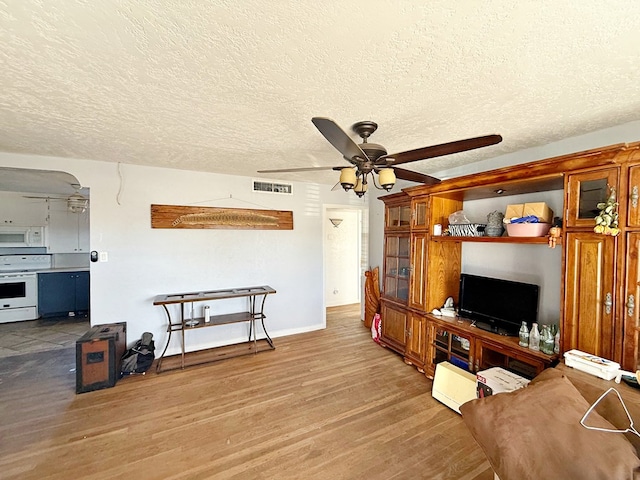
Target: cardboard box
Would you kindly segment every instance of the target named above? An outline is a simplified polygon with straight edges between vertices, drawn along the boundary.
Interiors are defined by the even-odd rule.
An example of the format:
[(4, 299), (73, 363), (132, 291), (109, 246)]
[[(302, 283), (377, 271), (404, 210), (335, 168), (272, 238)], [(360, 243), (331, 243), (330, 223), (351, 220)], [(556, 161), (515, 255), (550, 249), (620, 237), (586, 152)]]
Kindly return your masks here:
[(432, 389), (432, 397), (444, 404), (453, 410), (460, 414), (459, 406), (468, 401), (476, 399), (476, 376), (471, 373), (444, 361), (436, 365), (434, 379)]
[(481, 398), (498, 393), (514, 391), (525, 386), (529, 383), (528, 379), (499, 367), (493, 367), (489, 369), (477, 372), (476, 379), (477, 397)]
[(513, 218), (519, 218), (523, 217), (524, 205), (525, 204), (513, 204), (511, 205), (507, 205), (507, 207), (505, 213), (505, 219), (511, 220)]
[(534, 215), (539, 219), (540, 223), (551, 223), (553, 219), (553, 211), (547, 206), (545, 202), (537, 202), (535, 203), (525, 203), (523, 210), (523, 216), (527, 216)]

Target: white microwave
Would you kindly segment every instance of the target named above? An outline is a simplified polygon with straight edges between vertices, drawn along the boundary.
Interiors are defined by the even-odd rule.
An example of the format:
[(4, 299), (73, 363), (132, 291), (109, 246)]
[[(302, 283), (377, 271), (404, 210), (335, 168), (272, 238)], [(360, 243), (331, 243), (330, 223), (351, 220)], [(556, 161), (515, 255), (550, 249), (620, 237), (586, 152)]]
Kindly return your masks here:
[(0, 247), (45, 247), (45, 227), (39, 226), (26, 227), (14, 226), (0, 226)]

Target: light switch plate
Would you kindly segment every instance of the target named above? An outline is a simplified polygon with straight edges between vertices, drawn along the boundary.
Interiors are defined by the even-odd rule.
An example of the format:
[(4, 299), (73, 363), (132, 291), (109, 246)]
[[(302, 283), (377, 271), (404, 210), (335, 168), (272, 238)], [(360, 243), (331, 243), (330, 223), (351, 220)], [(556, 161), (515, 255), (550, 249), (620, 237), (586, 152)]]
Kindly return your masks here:
[(108, 252), (100, 252), (99, 255), (100, 262), (108, 262)]

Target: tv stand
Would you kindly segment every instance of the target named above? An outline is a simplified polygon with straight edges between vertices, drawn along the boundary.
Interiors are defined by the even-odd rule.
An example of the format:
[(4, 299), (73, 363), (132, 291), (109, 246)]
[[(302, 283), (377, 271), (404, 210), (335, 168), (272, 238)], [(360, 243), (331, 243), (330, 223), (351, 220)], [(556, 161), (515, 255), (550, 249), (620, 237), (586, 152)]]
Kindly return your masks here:
[(433, 378), (436, 364), (445, 360), (471, 372), (475, 372), (498, 366), (514, 372), (528, 378), (532, 378), (543, 370), (557, 363), (559, 355), (549, 355), (520, 346), (518, 337), (503, 335), (478, 328), (478, 322), (461, 317), (455, 319), (426, 314), (427, 330), (427, 358), (433, 360), (425, 365), (425, 373), (428, 377)]

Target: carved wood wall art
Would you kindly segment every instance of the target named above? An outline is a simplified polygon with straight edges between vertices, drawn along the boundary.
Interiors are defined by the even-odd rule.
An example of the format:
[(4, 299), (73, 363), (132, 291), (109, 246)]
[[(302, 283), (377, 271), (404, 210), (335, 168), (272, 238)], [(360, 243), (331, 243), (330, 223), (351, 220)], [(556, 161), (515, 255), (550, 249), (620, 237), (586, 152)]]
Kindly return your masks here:
[(293, 230), (293, 211), (287, 211), (228, 208), (180, 206), (174, 205), (165, 205), (151, 204), (151, 228), (207, 229), (250, 229), (273, 230)]

